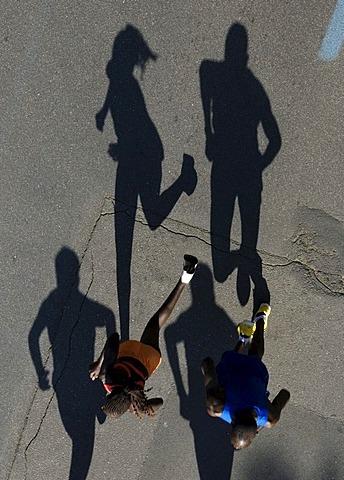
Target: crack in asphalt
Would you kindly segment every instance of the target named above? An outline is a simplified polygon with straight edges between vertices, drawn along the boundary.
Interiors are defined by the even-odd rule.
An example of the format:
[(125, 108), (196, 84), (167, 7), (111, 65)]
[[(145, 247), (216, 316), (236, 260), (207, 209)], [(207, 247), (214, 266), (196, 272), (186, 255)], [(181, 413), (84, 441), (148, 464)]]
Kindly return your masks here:
[[(117, 213), (122, 213), (128, 216), (137, 223), (150, 227), (148, 223), (141, 218), (137, 218), (130, 214), (128, 210), (133, 209), (137, 210), (144, 216), (143, 210), (140, 206), (126, 205), (123, 202), (119, 202), (126, 207), (115, 211), (115, 197), (105, 196), (103, 199), (100, 212), (94, 223), (83, 251), (80, 257), (80, 261), (75, 276), (60, 314), (59, 326), (54, 338), (55, 339), (58, 333), (64, 313), (69, 301), (85, 257), (89, 249), (94, 234), (101, 219), (107, 216), (113, 216)], [(336, 295), (344, 295), (344, 292), (335, 290), (329, 287), (318, 275), (331, 275), (339, 277), (343, 283), (343, 277), (338, 274), (319, 270), (311, 266), (297, 258), (292, 259), (287, 256), (276, 255), (261, 249), (257, 253), (274, 258), (279, 259), (281, 263), (275, 262), (261, 261), (264, 266), (275, 268), (297, 265), (303, 268), (314, 277), (316, 281), (330, 293)], [(156, 226), (174, 235), (178, 235), (188, 238), (193, 238), (211, 247), (211, 242), (202, 237), (202, 235), (210, 236), (210, 231), (169, 217), (165, 220), (169, 223), (175, 223), (181, 227), (180, 231), (162, 223)], [(79, 322), (82, 309), (94, 281), (94, 265), (92, 251), (91, 249), (91, 279), (83, 298), (76, 321), (71, 330), (69, 338), (69, 349), (65, 363), (61, 372), (53, 387), (55, 389), (62, 377), (68, 362), (71, 351), (71, 343), (74, 332)], [(25, 465), (25, 479), (27, 479), (28, 471), (28, 456), (30, 447), (33, 445), (39, 434), (52, 402), (56, 394), (55, 390), (48, 401), (35, 433), (27, 444), (24, 451)], [(27, 412), (22, 430), (21, 430), (8, 475), (5, 480), (10, 479), (18, 452), (20, 447), (39, 388), (38, 383), (37, 385)], [(45, 357), (44, 366), (46, 366), (50, 358), (54, 339)], [(189, 229), (196, 230), (200, 234), (190, 234), (182, 232), (183, 227)], [(107, 201), (111, 201), (113, 207), (113, 211), (104, 211), (105, 206)], [(309, 409), (307, 411), (314, 413), (325, 419), (332, 419), (336, 421), (341, 421), (332, 417), (327, 417)], [(241, 252), (235, 254), (245, 259), (249, 259), (252, 257)], [(240, 245), (238, 241), (231, 239), (232, 243), (239, 247)], [(217, 249), (225, 254), (225, 250)], [(158, 213), (152, 212), (158, 216)]]
[[(24, 450), (24, 478), (27, 479), (28, 469), (28, 451), (38, 436), (47, 414), (50, 406), (56, 394), (55, 389), (60, 381), (67, 366), (71, 351), (71, 343), (74, 331), (79, 322), (82, 309), (94, 280), (94, 267), (92, 251), (91, 252), (91, 279), (80, 306), (76, 322), (74, 324), (70, 332), (68, 348), (69, 348), (66, 360), (61, 372), (53, 387), (54, 391), (48, 401), (35, 433), (27, 444)], [(50, 358), (51, 353), (55, 338), (57, 337), (65, 310), (70, 300), (75, 284), (77, 281), (82, 264), (90, 245), (94, 233), (99, 221), (102, 217), (102, 212), (106, 198), (104, 198), (101, 206), (100, 213), (95, 221), (83, 252), (80, 257), (80, 260), (76, 271), (74, 280), (71, 284), (69, 291), (64, 304), (62, 307), (59, 319), (59, 324), (53, 339), (43, 363), (45, 368)], [(37, 384), (33, 396), (26, 414), (24, 424), (21, 430), (14, 454), (6, 480), (10, 479), (23, 438), (35, 400), (37, 396), (39, 389), (38, 383)]]
[[(291, 258), (286, 255), (284, 256), (271, 253), (263, 249), (260, 249), (256, 252), (261, 255), (281, 260), (277, 262), (262, 261), (262, 265), (274, 268), (296, 265), (304, 269), (327, 291), (333, 295), (344, 296), (344, 277), (337, 273), (329, 272), (319, 269), (298, 258)], [(183, 222), (168, 216), (167, 223), (174, 223), (181, 226), (181, 230), (175, 229), (163, 223), (158, 225), (157, 228), (161, 228), (169, 233), (182, 236), (185, 238), (193, 238), (211, 247), (211, 242), (202, 237), (202, 234), (210, 237), (210, 231)], [(142, 207), (126, 204), (122, 201), (118, 202), (126, 207), (122, 209), (115, 209), (115, 197), (105, 197), (104, 204), (105, 206), (106, 200), (110, 200), (115, 210), (102, 212), (100, 216), (113, 216), (116, 214), (124, 214), (141, 225), (151, 227), (148, 222), (141, 218), (137, 218), (129, 212), (132, 209), (138, 210), (144, 218), (144, 213)], [(331, 288), (325, 281), (320, 278), (321, 275), (335, 277), (343, 287), (340, 289)], [(251, 256), (242, 252), (235, 252), (235, 254), (245, 259), (249, 259), (254, 258), (254, 255)], [(189, 234), (182, 231), (183, 227), (197, 231), (201, 234)], [(240, 248), (240, 243), (231, 237), (230, 242)], [(223, 253), (231, 253), (225, 250), (214, 247), (217, 250)], [(220, 235), (214, 235), (220, 238), (226, 238)]]
[[(47, 414), (51, 403), (55, 396), (58, 385), (63, 376), (69, 360), (71, 352), (71, 344), (74, 332), (78, 325), (80, 320), (82, 310), (87, 297), (90, 290), (94, 281), (94, 268), (93, 255), (91, 250), (91, 279), (84, 295), (79, 310), (77, 318), (70, 332), (69, 336), (68, 349), (68, 353), (64, 364), (60, 374), (53, 386), (54, 391), (52, 395), (47, 404), (42, 417), (39, 423), (37, 430), (35, 434), (30, 440), (27, 445), (24, 451), (25, 463), (25, 480), (27, 479), (28, 467), (27, 469), (28, 459), (27, 457), (29, 448), (34, 442), (38, 436)], [(64, 307), (68, 304), (75, 281), (74, 281), (70, 292), (67, 300)], [(78, 268), (77, 275), (78, 275), (82, 262), (81, 261)], [(84, 258), (86, 253), (86, 249), (85, 249), (82, 257), (82, 261)], [(49, 356), (51, 351), (52, 345), (50, 349)], [(95, 231), (93, 227), (92, 232)], [(37, 394), (38, 389), (37, 387), (36, 394)], [(89, 241), (87, 245), (89, 245)]]

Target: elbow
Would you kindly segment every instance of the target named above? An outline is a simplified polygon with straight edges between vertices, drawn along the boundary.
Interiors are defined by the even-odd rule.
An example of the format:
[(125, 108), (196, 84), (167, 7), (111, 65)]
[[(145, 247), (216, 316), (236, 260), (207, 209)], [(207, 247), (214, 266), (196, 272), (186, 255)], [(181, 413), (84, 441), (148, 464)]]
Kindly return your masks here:
[(265, 428), (270, 429), (272, 429), (275, 425), (277, 422), (278, 421), (271, 422), (273, 421), (268, 421), (265, 426)]

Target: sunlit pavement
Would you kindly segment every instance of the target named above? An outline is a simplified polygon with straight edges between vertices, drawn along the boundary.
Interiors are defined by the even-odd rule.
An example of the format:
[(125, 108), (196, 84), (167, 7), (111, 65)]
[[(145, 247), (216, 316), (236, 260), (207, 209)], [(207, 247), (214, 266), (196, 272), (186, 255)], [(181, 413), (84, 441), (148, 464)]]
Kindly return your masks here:
[[(342, 101), (343, 97), (342, 1), (330, 3), (319, 2), (307, 10), (298, 2), (260, 3), (230, 2), (176, 2), (164, 5), (153, 2), (104, 2), (100, 5), (40, 2), (3, 6), (1, 125), (1, 256), (2, 264), (1, 409), (1, 480), (81, 478), (89, 459), (89, 479), (259, 479), (343, 479), (343, 393), (342, 324), (344, 251), (343, 246)], [(291, 399), (274, 431), (261, 431), (249, 450), (232, 454), (226, 425), (205, 416), (198, 365), (203, 355), (212, 354), (217, 361), (225, 344), (233, 345), (236, 324), (251, 315), (253, 298), (252, 283), (248, 304), (241, 306), (237, 292), (237, 268), (224, 283), (213, 282), (210, 240), (210, 177), (212, 164), (206, 159), (203, 116), (199, 83), (199, 66), (204, 59), (222, 60), (227, 31), (234, 22), (242, 23), (248, 34), (249, 67), (265, 89), (282, 136), (282, 149), (263, 174), (263, 189), (257, 250), (271, 295), (272, 314), (267, 334), (265, 362), (269, 370), (272, 397), (283, 387), (291, 391)], [(148, 112), (159, 133), (164, 149), (162, 191), (169, 187), (180, 173), (184, 152), (194, 157), (199, 182), (192, 196), (182, 195), (161, 227), (151, 231), (141, 208), (136, 211), (131, 264), (130, 337), (138, 338), (146, 321), (165, 297), (180, 274), (183, 253), (195, 253), (202, 263), (193, 287), (186, 291), (161, 339), (163, 363), (147, 386), (166, 400), (157, 418), (139, 421), (128, 415), (116, 422), (101, 419), (96, 407), (101, 400), (101, 389), (87, 383), (87, 359), (100, 351), (105, 335), (106, 320), (121, 326), (117, 299), (114, 224), (114, 195), (117, 164), (107, 155), (108, 144), (115, 141), (111, 117), (107, 118), (103, 134), (96, 130), (94, 117), (102, 105), (109, 85), (105, 69), (111, 56), (114, 38), (128, 22), (137, 27), (158, 58), (148, 64), (140, 84)], [(29, 348), (29, 331), (39, 336), (40, 351), (51, 389), (38, 381)], [(54, 260), (63, 246), (78, 257), (80, 285), (74, 268), (62, 270), (62, 285), (58, 280)], [(241, 240), (240, 214), (236, 206), (231, 233), (231, 248), (237, 251)], [(176, 344), (181, 377), (176, 379), (170, 349)], [(51, 348), (46, 329), (48, 324), (59, 326)], [(78, 450), (71, 477), (72, 437)], [(142, 291), (149, 293), (149, 304), (143, 298)], [(261, 149), (266, 140), (260, 131)], [(123, 207), (123, 216), (133, 214)]]

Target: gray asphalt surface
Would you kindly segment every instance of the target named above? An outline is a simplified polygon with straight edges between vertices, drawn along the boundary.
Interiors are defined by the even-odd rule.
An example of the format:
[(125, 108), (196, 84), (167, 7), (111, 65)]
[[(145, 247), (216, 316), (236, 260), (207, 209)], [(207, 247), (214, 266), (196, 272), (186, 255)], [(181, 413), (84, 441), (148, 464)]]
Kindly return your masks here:
[[(343, 432), (344, 424), (342, 333), (344, 248), (343, 181), (343, 49), (332, 62), (319, 59), (318, 53), (337, 2), (298, 2), (190, 1), (158, 2), (150, 1), (56, 2), (48, 1), (1, 3), (1, 187), (0, 191), (1, 317), (1, 392), (0, 445), (1, 480), (76, 479), (100, 479), (222, 480), (235, 479), (324, 480), (344, 478)], [(204, 59), (223, 60), (226, 35), (233, 22), (239, 22), (247, 28), (249, 47), (249, 66), (266, 91), (282, 136), (282, 149), (264, 173), (258, 249), (271, 295), (272, 313), (267, 334), (265, 361), (270, 373), (269, 389), (273, 397), (283, 387), (291, 391), (291, 400), (274, 431), (262, 431), (249, 450), (233, 454), (229, 446), (229, 429), (222, 422), (207, 417), (204, 409), (199, 364), (209, 354), (219, 361), (222, 351), (235, 342), (235, 325), (252, 314), (252, 289), (248, 304), (241, 306), (237, 293), (237, 269), (223, 284), (213, 281), (210, 230), (210, 185), (211, 163), (206, 159), (203, 116), (199, 83), (199, 66)], [(108, 330), (122, 327), (117, 298), (113, 200), (117, 165), (107, 153), (108, 144), (116, 141), (110, 116), (102, 134), (95, 127), (95, 115), (102, 105), (109, 85), (106, 70), (115, 37), (128, 22), (138, 28), (159, 59), (149, 63), (142, 79), (137, 74), (149, 114), (159, 133), (164, 149), (161, 191), (167, 189), (179, 175), (184, 152), (194, 157), (198, 178), (197, 188), (190, 197), (183, 193), (160, 228), (152, 231), (141, 208), (136, 211), (131, 269), (130, 336), (138, 339), (147, 320), (165, 298), (180, 275), (183, 253), (196, 254), (202, 263), (191, 287), (185, 292), (160, 340), (164, 362), (147, 386), (166, 401), (157, 418), (139, 421), (126, 415), (117, 422), (105, 421), (98, 412), (103, 397), (100, 385), (87, 382), (87, 364), (101, 349)], [(239, 211), (236, 206), (230, 240), (235, 249), (241, 242)], [(49, 376), (37, 383), (38, 350)], [(55, 268), (55, 259), (63, 246), (62, 263)]]

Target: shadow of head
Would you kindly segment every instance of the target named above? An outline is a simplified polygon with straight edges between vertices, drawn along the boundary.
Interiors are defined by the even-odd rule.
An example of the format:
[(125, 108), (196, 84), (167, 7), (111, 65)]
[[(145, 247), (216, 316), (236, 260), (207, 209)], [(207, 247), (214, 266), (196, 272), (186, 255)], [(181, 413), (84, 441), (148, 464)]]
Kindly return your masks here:
[(153, 52), (150, 49), (139, 30), (135, 27), (129, 24), (124, 29), (119, 32), (114, 41), (112, 53), (112, 58), (108, 65), (107, 70), (108, 76), (111, 76), (113, 68), (115, 68), (117, 76), (122, 75), (129, 74), (133, 71), (134, 67), (139, 67), (143, 73), (148, 62), (151, 60), (155, 61), (157, 59), (157, 55)]
[(248, 60), (248, 36), (247, 31), (245, 27), (239, 23), (234, 23), (229, 29), (226, 40), (225, 47), (225, 63), (230, 67), (238, 69), (242, 69), (246, 68)]
[(79, 261), (77, 256), (74, 251), (66, 247), (63, 247), (56, 256), (55, 260), (55, 264), (57, 284), (58, 288), (65, 289), (69, 284), (76, 283), (77, 287), (79, 283)]

